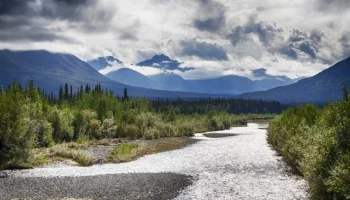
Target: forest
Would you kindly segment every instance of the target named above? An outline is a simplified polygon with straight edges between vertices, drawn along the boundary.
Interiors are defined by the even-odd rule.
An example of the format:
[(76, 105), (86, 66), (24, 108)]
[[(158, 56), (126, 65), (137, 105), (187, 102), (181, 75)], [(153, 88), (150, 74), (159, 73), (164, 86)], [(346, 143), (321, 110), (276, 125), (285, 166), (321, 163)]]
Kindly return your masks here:
[(106, 90), (98, 83), (93, 87), (87, 85), (74, 88), (66, 84), (60, 87), (57, 94), (47, 93), (34, 85), (34, 81), (29, 81), (25, 88), (14, 79), (12, 83), (6, 89), (0, 88), (0, 169), (11, 168), (26, 163), (32, 148), (51, 147), (56, 144), (71, 142), (79, 142), (109, 138), (144, 139), (148, 140), (167, 137), (176, 137), (191, 136), (197, 132), (201, 132), (227, 129), (234, 126), (247, 124), (247, 120), (272, 118), (277, 113), (282, 112), (282, 106), (277, 102), (236, 99), (205, 99), (193, 101), (185, 101), (180, 99), (176, 101), (162, 100), (151, 101), (145, 98), (130, 98), (126, 87), (123, 96), (116, 96), (112, 91)]
[(268, 129), (268, 141), (278, 151), (283, 155), (284, 159), (307, 179), (310, 185), (310, 192), (313, 199), (350, 199), (350, 103), (349, 91), (344, 83), (342, 87), (343, 93), (343, 99), (338, 102), (330, 102), (321, 109), (314, 105), (307, 105), (292, 107), (285, 111), (279, 116), (272, 120)]

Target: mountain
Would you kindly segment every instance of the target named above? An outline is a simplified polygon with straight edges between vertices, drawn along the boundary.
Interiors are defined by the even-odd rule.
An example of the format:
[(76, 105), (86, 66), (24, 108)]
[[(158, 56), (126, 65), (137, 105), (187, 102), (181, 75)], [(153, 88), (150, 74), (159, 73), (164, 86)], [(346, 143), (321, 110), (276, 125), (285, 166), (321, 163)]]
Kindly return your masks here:
[(303, 79), (293, 84), (272, 89), (267, 91), (243, 94), (239, 97), (250, 99), (257, 99), (276, 100), (285, 103), (303, 103), (307, 102), (322, 103), (326, 102), (330, 100), (338, 100), (342, 97), (341, 84), (343, 82), (350, 84), (350, 57), (339, 62), (333, 66), (312, 77)]
[(244, 92), (253, 91), (257, 91), (254, 82), (249, 79), (245, 77), (236, 76), (232, 75), (213, 79), (191, 80), (184, 80), (181, 76), (171, 73), (166, 74), (161, 74), (155, 75), (148, 77), (153, 81), (153, 85), (158, 89), (170, 90), (174, 91), (195, 92), (201, 93), (218, 94), (240, 94)]
[(269, 75), (266, 73), (266, 69), (262, 68), (261, 69), (253, 70), (252, 72), (254, 76), (257, 80), (254, 81), (257, 89), (259, 91), (271, 89), (276, 87), (288, 85), (296, 82), (296, 81), (291, 79), (286, 76), (273, 76)]
[(147, 89), (139, 87), (128, 86), (112, 80), (102, 75), (88, 64), (75, 56), (70, 54), (52, 53), (43, 50), (31, 51), (20, 51), (0, 50), (0, 86), (6, 87), (12, 82), (14, 77), (15, 77), (17, 81), (26, 86), (29, 80), (33, 80), (35, 85), (40, 87), (47, 92), (52, 92), (57, 93), (60, 86), (67, 83), (75, 88), (87, 84), (93, 86), (100, 82), (103, 88), (111, 89), (117, 94), (123, 94), (124, 87), (127, 87), (130, 96), (172, 98), (194, 98), (214, 96), (216, 95), (201, 94), (195, 93), (175, 92)]
[(140, 73), (128, 68), (122, 68), (120, 69), (106, 74), (107, 77), (118, 82), (128, 85), (140, 87), (149, 88), (153, 88), (153, 85), (151, 80), (147, 77)]
[(121, 64), (123, 63), (123, 62), (111, 56), (106, 56), (108, 57), (100, 57), (96, 59), (88, 61), (87, 62), (88, 64), (98, 71), (103, 69), (107, 67), (108, 66), (112, 66), (111, 63), (114, 62)]
[(161, 55), (156, 55), (149, 59), (136, 64), (137, 66), (146, 67), (152, 67), (165, 70), (178, 70), (183, 72), (191, 70), (193, 70), (193, 68), (183, 68), (179, 67), (181, 63), (175, 60), (170, 59), (169, 57), (164, 55), (165, 54), (159, 54)]
[[(131, 69), (125, 69), (112, 72), (106, 75), (106, 76), (115, 81), (125, 84), (153, 89), (188, 92), (216, 94), (234, 94), (234, 95), (248, 92), (261, 91), (266, 90), (280, 86), (284, 86), (296, 82), (296, 81), (284, 76), (272, 76), (267, 74), (265, 69), (261, 68), (253, 71), (253, 75), (258, 80), (251, 80), (245, 77), (232, 75), (213, 79), (193, 80), (185, 80), (180, 76), (173, 73), (170, 71), (177, 70), (184, 72), (194, 69), (192, 68), (184, 68), (180, 67), (181, 63), (175, 60), (170, 59), (169, 57), (163, 54), (156, 55), (149, 59), (136, 64), (139, 67), (152, 67), (164, 70), (164, 73), (147, 77)], [(109, 64), (106, 60), (109, 60), (101, 57), (89, 63), (96, 68), (96, 63), (99, 63), (103, 68)], [(111, 56), (110, 60), (115, 59)]]
[(190, 80), (185, 80), (180, 76), (173, 73), (163, 73), (155, 75), (149, 76), (148, 77), (130, 69), (125, 69), (112, 72), (106, 75), (108, 77), (111, 79), (124, 84), (149, 88), (154, 89), (174, 91), (191, 92), (199, 93), (216, 94), (226, 94), (235, 95), (250, 92), (256, 91), (267, 90), (277, 86), (286, 85), (290, 82), (293, 83), (293, 80), (285, 81), (277, 79), (265, 79), (253, 81), (245, 77), (233, 75), (226, 76), (212, 79)]
[(161, 74), (149, 76), (149, 78), (153, 83), (154, 89), (158, 89), (174, 91), (188, 91), (186, 88), (188, 85), (187, 81), (180, 76), (172, 73), (168, 73), (164, 74)]
[(257, 91), (256, 84), (255, 86), (254, 81), (253, 81), (245, 77), (238, 76), (234, 75), (228, 75), (230, 76), (226, 76), (213, 79), (195, 80), (191, 80), (189, 81), (191, 85), (189, 86), (189, 90), (186, 91), (207, 91), (208, 93), (219, 94), (217, 93), (226, 94), (239, 94), (250, 91)]
[(113, 88), (118, 88), (122, 89), (125, 85), (111, 81), (111, 80), (100, 74), (92, 67), (78, 58), (70, 54), (54, 53), (49, 53), (51, 52), (41, 50), (37, 51), (18, 51), (0, 50), (0, 85), (6, 86), (11, 83), (14, 77), (23, 84), (26, 84), (29, 79), (34, 80), (34, 83), (49, 92), (56, 92), (60, 85), (67, 83), (71, 84), (76, 87), (82, 84), (89, 84), (94, 85), (99, 82), (106, 87)]

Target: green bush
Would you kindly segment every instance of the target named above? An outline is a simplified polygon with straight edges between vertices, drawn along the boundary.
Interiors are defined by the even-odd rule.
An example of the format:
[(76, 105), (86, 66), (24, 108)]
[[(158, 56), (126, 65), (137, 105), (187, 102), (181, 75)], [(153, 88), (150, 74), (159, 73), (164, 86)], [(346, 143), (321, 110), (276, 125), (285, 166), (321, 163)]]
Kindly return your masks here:
[(288, 109), (270, 123), (268, 130), (268, 142), (283, 155), (284, 159), (290, 164), (298, 169), (310, 183), (310, 190), (312, 199), (350, 199), (350, 109), (350, 103), (349, 99), (345, 99), (335, 104), (331, 103), (327, 104), (322, 110), (312, 105), (299, 106)]
[(29, 155), (29, 150), (33, 143), (34, 136), (32, 131), (28, 131), (30, 128), (29, 108), (24, 104), (26, 103), (20, 87), (15, 81), (13, 85), (8, 87), (6, 95), (0, 90), (0, 169), (1, 169), (13, 166), (20, 165), (28, 159)]
[(129, 125), (131, 124), (127, 124), (124, 128), (124, 133), (127, 138), (131, 139), (135, 139), (139, 137), (139, 128), (135, 125), (133, 124)]
[(90, 137), (90, 138), (101, 139), (101, 132), (102, 134), (101, 125), (101, 121), (96, 119), (91, 119), (93, 120), (90, 120), (87, 130), (87, 131), (86, 135)]

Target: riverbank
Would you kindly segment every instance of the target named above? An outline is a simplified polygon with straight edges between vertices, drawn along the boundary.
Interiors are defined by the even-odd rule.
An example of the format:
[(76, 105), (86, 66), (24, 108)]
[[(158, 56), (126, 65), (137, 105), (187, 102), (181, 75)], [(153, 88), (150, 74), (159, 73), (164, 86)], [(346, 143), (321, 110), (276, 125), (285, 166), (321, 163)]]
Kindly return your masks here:
[(169, 138), (163, 138), (151, 140), (136, 140), (108, 139), (92, 141), (88, 141), (84, 143), (70, 143), (60, 144), (50, 148), (33, 149), (31, 153), (30, 164), (35, 167), (44, 167), (64, 165), (79, 166), (89, 166), (97, 164), (130, 162), (145, 155), (182, 148), (188, 145), (195, 143), (197, 140), (187, 137), (171, 137)]

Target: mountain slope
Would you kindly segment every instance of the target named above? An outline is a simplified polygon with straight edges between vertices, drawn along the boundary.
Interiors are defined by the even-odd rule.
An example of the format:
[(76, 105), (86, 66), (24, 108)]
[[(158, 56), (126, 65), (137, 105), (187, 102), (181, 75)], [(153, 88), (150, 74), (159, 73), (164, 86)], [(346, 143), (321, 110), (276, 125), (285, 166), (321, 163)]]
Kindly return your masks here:
[(0, 65), (1, 73), (0, 75), (1, 85), (7, 85), (12, 81), (14, 77), (23, 84), (26, 84), (29, 79), (32, 79), (39, 86), (47, 91), (56, 92), (58, 87), (66, 83), (72, 84), (73, 86), (77, 87), (82, 84), (89, 84), (94, 85), (99, 82), (106, 87), (121, 88), (125, 87), (125, 85), (114, 82), (100, 74), (94, 69), (91, 66), (72, 55), (68, 54), (55, 53), (55, 54), (45, 51), (40, 50), (38, 51), (18, 51), (0, 50)]
[(123, 68), (116, 71), (111, 72), (105, 75), (109, 78), (115, 81), (128, 85), (140, 87), (149, 88), (153, 88), (152, 81), (147, 77), (140, 73), (128, 68)]
[(181, 63), (175, 60), (170, 59), (169, 57), (164, 55), (165, 54), (159, 54), (161, 55), (156, 55), (149, 59), (138, 63), (136, 65), (141, 67), (145, 67), (145, 66), (157, 68), (165, 70), (178, 70), (183, 72), (191, 70), (193, 70), (193, 68), (183, 68), (179, 67)]
[(186, 91), (207, 91), (208, 93), (219, 94), (217, 93), (228, 94), (239, 94), (250, 91), (257, 91), (256, 87), (253, 81), (245, 77), (230, 75), (231, 76), (226, 76), (218, 78), (213, 79), (199, 80), (190, 80), (190, 85), (188, 90)]
[(88, 64), (73, 55), (58, 53), (49, 53), (51, 52), (41, 50), (37, 51), (20, 51), (0, 50), (0, 86), (7, 87), (12, 81), (14, 77), (22, 84), (26, 85), (29, 80), (33, 80), (35, 84), (43, 89), (47, 92), (52, 92), (57, 93), (60, 86), (66, 83), (73, 85), (74, 89), (82, 85), (88, 84), (93, 86), (100, 82), (103, 88), (107, 88), (113, 90), (117, 94), (123, 94), (124, 87), (127, 87), (130, 96), (161, 97), (164, 98), (193, 98), (213, 96), (213, 95), (179, 92), (174, 92), (155, 90), (129, 86), (113, 81), (99, 73)]
[(260, 99), (275, 100), (287, 103), (312, 102), (326, 102), (330, 100), (338, 100), (342, 97), (341, 84), (342, 82), (346, 82), (349, 86), (350, 82), (350, 57), (342, 61), (314, 76), (309, 78), (302, 79), (296, 83), (286, 86), (276, 88), (266, 91), (262, 92), (258, 92), (248, 93), (240, 96), (244, 98), (255, 99)]
[(107, 56), (109, 57), (100, 57), (94, 60), (87, 61), (88, 64), (98, 71), (103, 69), (107, 67), (108, 66), (112, 66), (111, 63), (114, 62), (121, 64), (122, 64), (122, 61), (119, 60), (111, 56)]
[(273, 76), (269, 75), (266, 73), (266, 69), (262, 68), (260, 69), (254, 70), (252, 71), (255, 78), (257, 78), (258, 79), (254, 81), (256, 86), (256, 88), (259, 92), (260, 91), (271, 89), (276, 87), (288, 85), (293, 83), (298, 82), (285, 76)]
[(188, 84), (188, 82), (180, 76), (172, 73), (167, 73), (169, 74), (161, 74), (149, 76), (149, 78), (153, 83), (154, 90), (155, 89), (169, 90), (171, 91), (190, 91), (188, 90), (187, 90)]

